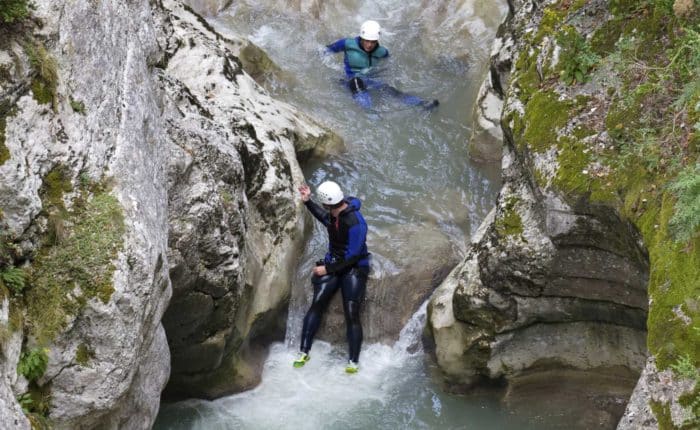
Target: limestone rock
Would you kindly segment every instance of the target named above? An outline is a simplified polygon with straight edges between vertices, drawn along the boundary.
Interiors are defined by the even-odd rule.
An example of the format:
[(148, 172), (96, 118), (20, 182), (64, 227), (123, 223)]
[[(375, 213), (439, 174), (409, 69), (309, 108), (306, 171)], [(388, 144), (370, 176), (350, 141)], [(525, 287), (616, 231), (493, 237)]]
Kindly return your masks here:
[(696, 389), (697, 381), (684, 380), (675, 375), (671, 370), (659, 371), (656, 366), (654, 358), (650, 357), (647, 361), (641, 376), (628, 403), (624, 414), (617, 427), (618, 430), (650, 430), (659, 428), (658, 418), (652, 409), (652, 403), (656, 403), (659, 407), (668, 408), (668, 414), (674, 426), (680, 428), (693, 413), (680, 404), (679, 400), (682, 396), (690, 394)]
[[(646, 358), (646, 326), (649, 259), (637, 229), (619, 214), (614, 206), (589, 201), (585, 195), (575, 197), (555, 185), (550, 173), (556, 172), (560, 161), (556, 150), (532, 150), (514, 136), (513, 123), (502, 123), (504, 147), (501, 165), (503, 184), (492, 216), (485, 220), (467, 252), (465, 259), (451, 274), (432, 298), (429, 308), (429, 321), (436, 345), (436, 359), (450, 385), (458, 389), (487, 380), (505, 380), (509, 398), (516, 399), (525, 393), (538, 391), (547, 374), (559, 374), (568, 379), (571, 391), (589, 392), (595, 398), (607, 396), (593, 385), (595, 380), (603, 380), (611, 396), (623, 403), (631, 387), (630, 380), (641, 372)], [(489, 83), (482, 88), (482, 100), (493, 97), (495, 113), (498, 99), (503, 99), (503, 114), (483, 114), (493, 119), (522, 116), (525, 107), (518, 97), (520, 88), (511, 78), (518, 57), (529, 49), (526, 35), (537, 30), (542, 11), (550, 2), (511, 1), (509, 18), (501, 27), (493, 53)], [(580, 422), (600, 422), (603, 428), (612, 428), (621, 413), (621, 407), (610, 407), (604, 415), (586, 418), (581, 410)], [(605, 10), (603, 4), (586, 5), (585, 24), (594, 21), (595, 14)], [(546, 178), (535, 178), (534, 169)], [(553, 142), (537, 142), (543, 146)], [(553, 43), (545, 38), (543, 44)]]
[(301, 252), (307, 221), (296, 189), (304, 180), (296, 159), (321, 154), (341, 143), (337, 137), (288, 105), (274, 100), (244, 72), (241, 62), (229, 49), (230, 41), (222, 37), (193, 12), (174, 1), (164, 1), (168, 15), (164, 28), (167, 65), (160, 79), (166, 94), (164, 120), (170, 145), (169, 191), (170, 253), (169, 257), (174, 296), (164, 320), (173, 358), (173, 371), (165, 396), (211, 398), (252, 387), (259, 381), (260, 350), (256, 347), (283, 333), (282, 322), (288, 300), (296, 255)]

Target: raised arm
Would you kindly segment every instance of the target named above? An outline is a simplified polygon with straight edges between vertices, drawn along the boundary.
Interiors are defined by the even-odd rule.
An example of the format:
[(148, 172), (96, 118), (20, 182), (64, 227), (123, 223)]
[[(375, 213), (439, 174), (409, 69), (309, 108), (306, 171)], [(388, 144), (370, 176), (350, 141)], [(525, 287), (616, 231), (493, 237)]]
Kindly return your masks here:
[(328, 212), (311, 200), (311, 192), (309, 186), (304, 184), (299, 187), (299, 191), (301, 199), (307, 208), (312, 214), (316, 218), (322, 223), (326, 226), (330, 223), (330, 218)]

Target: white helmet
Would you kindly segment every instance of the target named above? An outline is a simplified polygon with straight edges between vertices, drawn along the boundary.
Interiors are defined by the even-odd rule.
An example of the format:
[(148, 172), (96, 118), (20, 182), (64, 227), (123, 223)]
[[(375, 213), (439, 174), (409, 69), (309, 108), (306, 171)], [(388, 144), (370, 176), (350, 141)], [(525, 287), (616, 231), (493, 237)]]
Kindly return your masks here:
[(316, 192), (318, 198), (322, 204), (327, 205), (334, 205), (341, 202), (344, 197), (343, 193), (338, 185), (334, 182), (330, 181), (326, 181), (319, 185)]
[(361, 25), (360, 34), (361, 39), (372, 41), (378, 41), (381, 33), (381, 29), (379, 23), (372, 20), (368, 20)]

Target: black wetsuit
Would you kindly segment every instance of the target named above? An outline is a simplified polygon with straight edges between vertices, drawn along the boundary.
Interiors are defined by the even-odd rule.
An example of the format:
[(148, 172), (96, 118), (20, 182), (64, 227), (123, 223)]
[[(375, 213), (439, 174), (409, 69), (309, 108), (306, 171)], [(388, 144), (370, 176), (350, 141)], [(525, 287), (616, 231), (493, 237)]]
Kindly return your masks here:
[(304, 204), (314, 216), (327, 227), (329, 238), (329, 249), (323, 261), (317, 264), (325, 265), (327, 274), (323, 276), (312, 275), (314, 291), (312, 303), (304, 319), (300, 349), (305, 353), (309, 352), (323, 314), (335, 292), (340, 289), (342, 294), (349, 350), (349, 360), (358, 363), (363, 334), (360, 319), (360, 306), (364, 297), (369, 268), (369, 256), (366, 245), (367, 224), (359, 211), (361, 204), (357, 198), (349, 197), (344, 200), (349, 205), (334, 219), (329, 212), (310, 200)]

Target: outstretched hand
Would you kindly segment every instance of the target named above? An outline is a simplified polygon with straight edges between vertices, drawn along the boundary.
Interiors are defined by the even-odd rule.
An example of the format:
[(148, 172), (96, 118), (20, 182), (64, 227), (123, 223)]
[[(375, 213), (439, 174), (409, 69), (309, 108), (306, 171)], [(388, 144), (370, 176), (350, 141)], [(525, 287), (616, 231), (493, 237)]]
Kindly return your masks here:
[(324, 265), (322, 266), (315, 266), (313, 269), (313, 273), (317, 276), (323, 276), (327, 274), (326, 266)]
[(303, 184), (298, 188), (302, 201), (305, 202), (309, 201), (309, 200), (311, 196), (311, 191), (308, 185), (307, 184)]

